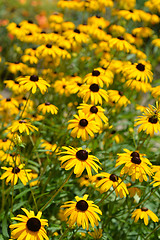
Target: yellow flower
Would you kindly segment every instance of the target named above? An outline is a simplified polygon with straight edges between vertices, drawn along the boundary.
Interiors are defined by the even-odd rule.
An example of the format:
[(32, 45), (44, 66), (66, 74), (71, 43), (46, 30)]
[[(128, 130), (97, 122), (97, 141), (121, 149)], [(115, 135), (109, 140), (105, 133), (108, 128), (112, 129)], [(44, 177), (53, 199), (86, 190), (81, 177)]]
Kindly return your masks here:
[(143, 207), (140, 209), (133, 210), (135, 211), (132, 213), (132, 218), (136, 217), (135, 218), (134, 222), (137, 222), (139, 218), (141, 219), (145, 219), (144, 220), (145, 225), (148, 225), (148, 216), (153, 220), (151, 221), (157, 222), (159, 221), (158, 217), (150, 210), (148, 208), (144, 207)]
[(119, 37), (110, 39), (109, 42), (110, 49), (111, 48), (113, 48), (117, 50), (118, 51), (124, 51), (128, 53), (128, 52), (132, 50), (132, 45), (125, 40), (124, 37), (120, 36)]
[(91, 104), (96, 104), (100, 103), (102, 106), (102, 99), (103, 97), (105, 101), (108, 102), (108, 95), (106, 90), (102, 89), (101, 89), (99, 85), (95, 83), (89, 85), (88, 84), (86, 85), (82, 85), (79, 91), (78, 96), (82, 97), (84, 102), (88, 102), (89, 98), (91, 102)]
[(41, 104), (37, 107), (38, 111), (42, 111), (42, 112), (45, 116), (46, 113), (57, 114), (58, 110), (58, 108), (54, 105), (49, 102), (47, 102), (42, 104)]
[(156, 107), (152, 106), (154, 105), (149, 105), (144, 109), (143, 116), (139, 116), (135, 121), (137, 122), (133, 125), (136, 126), (140, 125), (138, 129), (138, 132), (144, 131), (152, 137), (153, 137), (155, 132), (156, 134), (159, 130), (160, 132), (160, 109), (158, 105), (158, 102), (156, 102)]
[(8, 130), (11, 130), (12, 133), (18, 131), (21, 133), (26, 132), (28, 136), (30, 134), (29, 131), (29, 130), (33, 132), (34, 132), (34, 130), (38, 131), (38, 128), (32, 125), (28, 122), (26, 121), (28, 120), (15, 120), (9, 128), (8, 126)]
[(26, 214), (27, 216), (22, 215), (20, 214), (15, 217), (11, 218), (14, 220), (20, 221), (20, 223), (13, 224), (9, 226), (11, 229), (11, 237), (12, 239), (31, 240), (31, 239), (38, 240), (42, 240), (44, 239), (49, 240), (48, 236), (46, 235), (46, 231), (44, 227), (44, 226), (48, 226), (48, 220), (44, 219), (41, 219), (42, 213), (43, 212), (39, 211), (36, 216), (34, 212), (35, 211), (28, 211), (27, 209), (23, 208), (22, 209)]
[(92, 155), (89, 155), (89, 152), (86, 150), (81, 149), (83, 148), (76, 148), (78, 149), (71, 147), (62, 147), (65, 151), (60, 152), (59, 154), (66, 154), (58, 159), (61, 161), (61, 167), (64, 168), (66, 169), (64, 170), (69, 170), (74, 167), (74, 174), (76, 174), (76, 177), (80, 177), (85, 169), (87, 170), (87, 173), (90, 178), (92, 175), (92, 168), (96, 173), (99, 171), (97, 170), (102, 168), (96, 164), (97, 161), (100, 165), (99, 159)]
[(75, 138), (75, 137), (79, 138), (81, 137), (83, 141), (85, 141), (89, 139), (89, 135), (92, 137), (90, 138), (94, 138), (94, 133), (97, 133), (99, 130), (99, 126), (94, 120), (94, 115), (85, 114), (85, 113), (80, 110), (78, 112), (79, 115), (74, 115), (75, 119), (70, 120), (67, 122), (71, 123), (68, 125), (68, 129), (74, 129), (71, 132), (71, 136)]
[(118, 154), (118, 159), (116, 162), (116, 163), (115, 167), (125, 164), (121, 171), (121, 175), (123, 175), (127, 173), (131, 176), (132, 181), (134, 181), (138, 178), (140, 182), (146, 181), (148, 180), (147, 175), (151, 176), (152, 174), (152, 169), (147, 165), (152, 165), (150, 161), (145, 157), (145, 154), (141, 154), (137, 151), (133, 152), (134, 151), (129, 151), (128, 149), (124, 149), (125, 153), (122, 153)]
[(102, 213), (98, 206), (93, 203), (95, 202), (88, 200), (87, 201), (88, 195), (86, 194), (82, 197), (75, 196), (76, 201), (70, 201), (63, 203), (65, 204), (60, 207), (63, 208), (69, 208), (65, 210), (64, 215), (67, 217), (69, 217), (68, 224), (69, 222), (69, 227), (73, 226), (76, 222), (78, 226), (82, 226), (83, 229), (89, 229), (89, 222), (90, 222), (92, 227), (94, 227), (94, 225), (98, 226), (98, 221), (100, 221), (100, 219), (97, 213), (100, 213), (98, 214), (102, 215)]
[(20, 85), (24, 86), (24, 89), (28, 91), (32, 90), (33, 95), (36, 91), (38, 87), (43, 95), (47, 90), (47, 87), (50, 87), (50, 84), (48, 83), (40, 77), (39, 77), (36, 75), (31, 75), (33, 76), (20, 77), (16, 79), (18, 80)]
[(130, 100), (128, 100), (125, 96), (122, 91), (112, 90), (108, 90), (108, 92), (109, 98), (111, 102), (115, 102), (116, 103), (118, 107), (122, 107), (123, 106), (125, 107), (129, 104), (131, 104)]
[(126, 197), (126, 195), (130, 193), (128, 191), (126, 185), (127, 184), (123, 183), (123, 182), (118, 176), (114, 174), (111, 174), (104, 172), (97, 174), (96, 177), (102, 177), (102, 179), (98, 181), (98, 184), (97, 182), (96, 187), (102, 186), (100, 187), (100, 191), (101, 193), (106, 192), (107, 192), (112, 186), (114, 190), (115, 189), (116, 196), (120, 195), (120, 198)]
[(123, 69), (123, 73), (127, 78), (128, 79), (133, 79), (140, 80), (147, 83), (148, 81), (152, 82), (153, 77), (153, 73), (151, 71), (149, 67), (150, 66), (144, 63), (135, 63), (133, 64), (126, 64)]
[(6, 172), (2, 174), (1, 179), (8, 178), (6, 179), (6, 183), (7, 185), (10, 180), (12, 185), (16, 185), (18, 181), (18, 177), (24, 185), (26, 185), (28, 181), (29, 179), (30, 181), (30, 177), (28, 173), (32, 171), (29, 169), (22, 169), (24, 168), (24, 164), (20, 164), (19, 166), (13, 167), (8, 167), (10, 168), (4, 167), (0, 167), (5, 170), (6, 170)]
[(108, 118), (106, 117), (104, 113), (105, 109), (104, 109), (100, 106), (91, 105), (87, 104), (83, 103), (85, 104), (81, 103), (83, 104), (79, 104), (81, 105), (77, 107), (77, 108), (82, 110), (85, 114), (94, 115), (95, 120), (100, 126), (101, 127), (103, 126), (102, 122), (103, 120), (105, 124), (106, 123), (108, 122)]

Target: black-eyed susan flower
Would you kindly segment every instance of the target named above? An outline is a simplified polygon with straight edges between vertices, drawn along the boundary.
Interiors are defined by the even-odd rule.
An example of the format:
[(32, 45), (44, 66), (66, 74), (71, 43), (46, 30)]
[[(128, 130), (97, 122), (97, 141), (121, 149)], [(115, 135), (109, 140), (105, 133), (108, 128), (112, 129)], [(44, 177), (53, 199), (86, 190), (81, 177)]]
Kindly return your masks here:
[(114, 102), (118, 105), (117, 106), (121, 107), (123, 106), (125, 107), (129, 104), (131, 104), (130, 100), (127, 99), (125, 95), (124, 95), (122, 91), (114, 90), (108, 90), (108, 93), (110, 101)]
[(9, 129), (12, 133), (18, 131), (21, 133), (26, 132), (28, 136), (30, 134), (29, 130), (30, 131), (34, 132), (35, 130), (38, 131), (38, 128), (30, 124), (28, 120), (21, 119), (23, 120), (15, 120), (9, 128), (8, 126), (8, 131)]
[(41, 219), (42, 213), (43, 212), (39, 211), (36, 216), (34, 212), (35, 211), (28, 211), (27, 209), (23, 208), (22, 209), (25, 213), (27, 216), (19, 214), (15, 217), (11, 218), (14, 220), (20, 221), (20, 223), (12, 224), (9, 226), (11, 230), (11, 237), (12, 239), (31, 240), (31, 239), (38, 240), (42, 240), (44, 239), (49, 240), (49, 239), (46, 233), (45, 226), (48, 226), (48, 220), (44, 219)]
[(140, 28), (136, 28), (132, 30), (132, 34), (134, 34), (139, 37), (147, 38), (151, 36), (153, 34), (153, 30), (151, 28), (145, 27), (138, 27)]
[(92, 227), (96, 226), (94, 225), (98, 226), (98, 221), (100, 221), (98, 214), (102, 215), (102, 213), (98, 206), (93, 203), (95, 202), (88, 200), (87, 201), (88, 195), (86, 194), (82, 197), (75, 196), (76, 201), (70, 201), (63, 203), (65, 204), (60, 207), (63, 208), (67, 208), (64, 213), (64, 214), (67, 218), (69, 217), (68, 221), (69, 225), (69, 227), (73, 226), (76, 222), (78, 226), (82, 226), (83, 229), (89, 229), (89, 221)]
[(137, 151), (131, 151), (127, 149), (122, 149), (126, 152), (124, 153), (118, 153), (118, 159), (117, 159), (115, 167), (125, 164), (121, 171), (121, 176), (125, 174), (127, 174), (131, 176), (132, 181), (134, 181), (138, 178), (140, 182), (146, 181), (148, 180), (147, 175), (150, 176), (152, 175), (152, 170), (150, 166), (152, 165), (150, 161), (145, 157), (147, 155), (143, 154), (142, 154)]
[(56, 92), (57, 92), (61, 95), (65, 94), (67, 96), (71, 95), (70, 94), (70, 92), (68, 88), (69, 82), (69, 80), (65, 78), (60, 79), (62, 80), (56, 80), (53, 86)]
[(95, 120), (102, 128), (103, 123), (102, 125), (102, 120), (105, 124), (106, 123), (108, 122), (108, 118), (106, 117), (104, 113), (105, 109), (104, 109), (100, 106), (91, 105), (87, 104), (83, 103), (85, 104), (81, 103), (83, 104), (79, 104), (81, 105), (76, 108), (83, 110), (82, 111), (86, 114), (93, 115), (94, 113)]
[(92, 73), (87, 74), (84, 79), (84, 83), (85, 82), (90, 85), (93, 84), (97, 84), (101, 87), (103, 87), (104, 82), (105, 83), (107, 87), (111, 84), (113, 83), (113, 74), (110, 70), (106, 70), (102, 68), (97, 68), (93, 70)]
[(10, 139), (6, 138), (2, 139), (0, 139), (0, 149), (3, 149), (5, 152), (10, 149), (11, 151), (13, 149), (13, 145), (14, 145), (12, 141)]
[(150, 210), (148, 208), (144, 207), (142, 207), (142, 208), (134, 210), (134, 212), (132, 214), (132, 219), (135, 218), (134, 222), (136, 223), (139, 219), (140, 217), (140, 219), (144, 219), (145, 226), (146, 225), (148, 225), (148, 216), (153, 220), (151, 221), (157, 222), (159, 221), (158, 217)]
[(1, 179), (5, 179), (6, 177), (6, 183), (7, 185), (10, 181), (12, 185), (16, 185), (18, 181), (19, 178), (23, 184), (26, 185), (28, 181), (29, 179), (30, 181), (30, 177), (28, 173), (32, 171), (29, 169), (24, 169), (24, 164), (20, 164), (19, 166), (13, 167), (0, 167), (5, 170), (6, 170), (6, 172), (2, 174)]
[(86, 150), (81, 149), (83, 148), (64, 147), (62, 147), (65, 151), (60, 152), (59, 154), (63, 154), (65, 155), (59, 158), (59, 159), (61, 162), (61, 167), (64, 168), (66, 169), (64, 170), (69, 170), (74, 167), (74, 174), (76, 174), (76, 177), (80, 177), (85, 169), (86, 169), (88, 176), (91, 177), (92, 175), (92, 169), (97, 173), (99, 168), (100, 170), (101, 168), (97, 163), (101, 164), (100, 163), (97, 157), (93, 156), (94, 155), (89, 155), (89, 152)]
[(89, 179), (88, 175), (86, 175), (82, 176), (82, 177), (78, 179), (78, 181), (81, 187), (85, 186), (89, 186), (90, 182), (90, 177)]
[(97, 133), (99, 130), (100, 129), (98, 124), (95, 122), (94, 117), (95, 119), (94, 115), (85, 114), (83, 111), (79, 110), (78, 113), (78, 115), (74, 115), (75, 119), (69, 120), (68, 123), (69, 121), (68, 129), (74, 129), (71, 132), (71, 136), (75, 138), (75, 137), (79, 138), (81, 137), (83, 141), (85, 141), (89, 139), (89, 135), (92, 137), (90, 138), (94, 138), (94, 133)]
[(134, 9), (132, 10), (122, 10), (118, 11), (118, 16), (125, 18), (127, 20), (133, 19), (131, 20), (135, 21), (141, 21), (140, 15), (141, 11), (141, 10)]
[(139, 92), (141, 91), (145, 93), (152, 89), (151, 84), (148, 83), (140, 80), (130, 79), (131, 80), (127, 80), (125, 84), (126, 84), (126, 86), (132, 89), (134, 89), (138, 92)]
[(144, 63), (135, 63), (133, 64), (128, 64), (128, 65), (126, 64), (123, 69), (123, 73), (127, 78), (128, 79), (133, 79), (140, 80), (144, 82), (152, 82), (153, 77), (153, 73), (151, 71), (149, 67), (150, 66)]
[(34, 75), (30, 76), (20, 77), (16, 79), (18, 80), (20, 85), (24, 86), (24, 89), (28, 91), (30, 91), (31, 90), (33, 94), (36, 93), (37, 88), (39, 88), (42, 94), (43, 94), (47, 91), (47, 87), (50, 87), (50, 84), (48, 83), (40, 77), (38, 77), (37, 75)]
[(109, 40), (109, 47), (112, 48), (116, 49), (118, 51), (124, 51), (128, 53), (128, 52), (132, 50), (132, 45), (128, 42), (125, 40), (123, 36), (118, 36), (117, 38), (113, 38)]
[(67, 86), (66, 86), (68, 91), (72, 94), (73, 94), (77, 93), (80, 89), (80, 88), (84, 82), (82, 78), (78, 76), (72, 75), (74, 76), (69, 76), (68, 79), (70, 81), (67, 81)]
[(67, 39), (71, 41), (71, 43), (75, 41), (76, 43), (80, 44), (85, 43), (87, 42), (89, 37), (88, 36), (88, 35), (82, 32), (80, 32), (80, 30), (76, 28), (77, 29), (72, 30), (68, 30), (63, 33), (63, 34), (66, 38)]
[(49, 102), (45, 102), (47, 103), (40, 104), (37, 108), (39, 112), (40, 110), (45, 116), (46, 113), (57, 114), (58, 110), (58, 108), (54, 105)]
[(144, 131), (152, 137), (154, 136), (154, 133), (156, 133), (160, 131), (160, 109), (158, 105), (158, 102), (156, 102), (156, 107), (153, 107), (155, 106), (149, 104), (148, 107), (145, 108), (143, 113), (143, 116), (138, 116), (138, 118), (134, 120), (136, 121), (134, 125), (135, 126), (139, 126), (138, 131), (139, 132)]
[(6, 98), (1, 100), (0, 101), (0, 109), (3, 110), (11, 110), (12, 108), (12, 110), (19, 106), (19, 105), (18, 101), (14, 98)]
[(24, 63), (18, 62), (10, 63), (12, 62), (7, 62), (4, 64), (8, 65), (8, 71), (14, 74), (16, 74), (17, 72), (21, 72), (24, 73), (22, 72), (26, 69), (26, 65)]
[(17, 95), (20, 94), (24, 93), (24, 87), (23, 86), (19, 84), (19, 82), (15, 80), (16, 81), (12, 80), (5, 80), (4, 83), (5, 83), (7, 88), (11, 89), (14, 93), (15, 94)]
[(88, 232), (88, 234), (92, 237), (97, 240), (102, 238), (102, 230), (103, 232), (102, 228), (97, 229), (95, 228), (93, 232)]
[(82, 85), (79, 91), (78, 96), (82, 97), (84, 102), (88, 102), (89, 98), (91, 102), (91, 104), (95, 104), (95, 105), (99, 103), (102, 105), (102, 99), (103, 97), (105, 101), (108, 102), (108, 95), (107, 91), (101, 88), (100, 87), (98, 84), (94, 83), (92, 84)]
[(123, 181), (118, 176), (114, 174), (111, 174), (104, 172), (97, 174), (96, 177), (101, 177), (102, 179), (98, 181), (98, 184), (97, 182), (96, 187), (100, 187), (100, 191), (101, 193), (106, 192), (107, 192), (112, 186), (114, 190), (115, 189), (116, 196), (118, 196), (118, 194), (121, 198), (126, 197), (127, 193), (128, 195), (129, 193), (127, 189), (125, 182), (124, 184)]

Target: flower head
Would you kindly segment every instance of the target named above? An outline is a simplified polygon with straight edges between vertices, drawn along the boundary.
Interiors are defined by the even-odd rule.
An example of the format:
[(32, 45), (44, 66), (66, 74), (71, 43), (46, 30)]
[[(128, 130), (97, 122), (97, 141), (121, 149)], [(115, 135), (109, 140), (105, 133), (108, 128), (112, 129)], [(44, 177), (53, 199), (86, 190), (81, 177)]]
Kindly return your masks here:
[[(121, 175), (128, 173), (128, 175), (130, 175), (132, 179), (132, 181), (136, 181), (134, 180), (139, 179), (140, 182), (146, 181), (148, 180), (147, 175), (151, 176), (152, 174), (152, 170), (150, 167), (152, 165), (150, 161), (145, 157), (145, 154), (141, 154), (137, 151), (129, 151), (128, 149), (124, 149), (125, 153), (122, 153), (118, 154), (118, 160), (116, 161), (116, 165), (115, 167), (125, 164), (121, 171)], [(149, 164), (150, 166), (148, 166)]]
[(108, 95), (106, 90), (100, 88), (100, 86), (96, 83), (91, 83), (93, 84), (82, 85), (79, 91), (78, 96), (82, 97), (84, 102), (88, 102), (89, 98), (91, 102), (91, 104), (96, 104), (100, 103), (102, 106), (102, 99), (103, 97), (105, 101), (108, 102)]
[(80, 110), (78, 111), (79, 115), (74, 115), (75, 119), (69, 121), (68, 129), (74, 129), (71, 132), (71, 136), (75, 138), (75, 137), (79, 138), (81, 137), (83, 141), (85, 141), (89, 139), (89, 135), (92, 137), (90, 138), (94, 138), (94, 133), (97, 133), (99, 130), (99, 125), (95, 122), (94, 117), (94, 115), (85, 114), (85, 113)]
[(36, 75), (31, 75), (33, 76), (20, 77), (16, 79), (19, 81), (19, 84), (24, 86), (24, 89), (28, 91), (32, 90), (33, 95), (34, 94), (34, 92), (35, 94), (38, 87), (43, 95), (47, 90), (47, 87), (50, 87), (50, 84), (48, 83), (40, 77), (39, 77)]
[[(11, 167), (7, 168), (8, 167), (2, 167), (2, 169), (6, 170), (6, 172), (2, 174), (1, 179), (8, 178), (6, 179), (6, 183), (7, 185), (10, 180), (12, 185), (16, 185), (18, 181), (18, 177), (25, 186), (26, 184), (30, 178), (28, 173), (32, 170), (28, 169), (22, 169), (24, 168), (24, 164), (20, 164), (20, 165), (15, 167)], [(28, 175), (28, 179), (27, 177)]]
[(96, 185), (96, 187), (102, 186), (100, 188), (100, 192), (102, 193), (108, 191), (113, 185), (113, 187), (115, 190), (116, 196), (118, 196), (118, 194), (121, 198), (126, 197), (127, 193), (128, 195), (129, 193), (127, 189), (125, 182), (124, 184), (123, 182), (118, 176), (114, 174), (111, 174), (104, 172), (97, 174), (96, 177), (102, 177), (102, 179), (100, 179)]
[(48, 226), (48, 221), (45, 219), (41, 219), (42, 214), (43, 213), (39, 211), (37, 215), (35, 215), (34, 211), (28, 211), (27, 209), (23, 208), (22, 209), (26, 214), (28, 216), (22, 215), (20, 214), (15, 217), (11, 218), (14, 220), (20, 221), (20, 223), (13, 224), (9, 226), (11, 229), (11, 237), (12, 239), (31, 240), (31, 239), (38, 240), (42, 240), (44, 239), (49, 240), (48, 236), (46, 235), (46, 231), (44, 227), (44, 226)]
[(89, 152), (86, 150), (81, 149), (83, 148), (76, 148), (78, 149), (71, 147), (62, 147), (65, 151), (60, 152), (60, 154), (64, 154), (65, 155), (59, 158), (59, 159), (61, 162), (61, 167), (64, 168), (66, 169), (64, 170), (69, 170), (74, 167), (74, 172), (76, 175), (76, 177), (80, 177), (85, 169), (86, 169), (89, 177), (93, 176), (92, 175), (92, 169), (97, 173), (98, 173), (98, 169), (102, 169), (101, 168), (97, 163), (101, 164), (100, 163), (97, 157), (93, 156), (94, 155), (89, 155)]
[(158, 222), (159, 220), (158, 218), (152, 211), (145, 207), (142, 207), (142, 208), (134, 210), (134, 212), (132, 214), (132, 218), (135, 218), (135, 221), (133, 222), (137, 222), (139, 218), (141, 219), (145, 219), (144, 220), (145, 225), (148, 225), (148, 215), (154, 222)]
[(133, 125), (136, 126), (140, 125), (138, 129), (138, 132), (144, 131), (152, 137), (153, 137), (154, 133), (158, 133), (156, 132), (160, 131), (160, 107), (158, 105), (158, 101), (156, 104), (157, 105), (155, 108), (153, 105), (149, 105), (144, 109), (143, 116), (139, 116), (135, 121), (137, 122)]
[(9, 131), (10, 129), (12, 133), (18, 131), (21, 133), (26, 132), (28, 136), (30, 134), (29, 130), (33, 132), (34, 132), (34, 130), (38, 131), (38, 128), (32, 125), (26, 120), (15, 120), (12, 124), (8, 129)]
[(93, 203), (95, 202), (88, 200), (87, 201), (88, 195), (86, 194), (82, 197), (75, 196), (76, 201), (70, 201), (63, 203), (65, 204), (60, 207), (63, 208), (69, 208), (65, 210), (64, 215), (69, 218), (68, 222), (70, 227), (74, 224), (77, 223), (78, 226), (82, 226), (83, 229), (89, 229), (89, 222), (90, 222), (92, 227), (94, 227), (94, 225), (98, 226), (98, 221), (100, 221), (100, 219), (97, 213), (100, 213), (98, 214), (102, 215), (102, 213), (98, 206)]
[(49, 102), (45, 102), (47, 103), (40, 104), (37, 109), (39, 110), (37, 111), (42, 111), (42, 112), (45, 116), (46, 113), (57, 114), (58, 110), (58, 108), (54, 105)]

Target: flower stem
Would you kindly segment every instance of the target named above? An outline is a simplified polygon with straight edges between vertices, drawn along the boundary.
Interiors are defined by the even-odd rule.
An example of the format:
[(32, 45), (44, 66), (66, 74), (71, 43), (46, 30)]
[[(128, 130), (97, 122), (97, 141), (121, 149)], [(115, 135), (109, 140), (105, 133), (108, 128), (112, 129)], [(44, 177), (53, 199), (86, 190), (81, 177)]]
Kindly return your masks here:
[(28, 98), (22, 111), (19, 117), (19, 119), (21, 119), (26, 108), (29, 100), (31, 96), (32, 92), (30, 91)]
[(40, 210), (41, 211), (43, 211), (50, 203), (56, 196), (61, 190), (70, 178), (74, 170), (75, 169), (73, 169), (68, 176), (64, 182), (61, 186), (50, 199)]
[(157, 230), (158, 230), (159, 227), (160, 229), (160, 224), (155, 228), (154, 228), (152, 232), (147, 235), (145, 239), (144, 237), (144, 240), (148, 239), (152, 234), (153, 233)]
[(65, 235), (69, 230), (69, 228), (66, 228), (66, 229), (59, 239), (59, 240), (63, 239), (63, 238)]

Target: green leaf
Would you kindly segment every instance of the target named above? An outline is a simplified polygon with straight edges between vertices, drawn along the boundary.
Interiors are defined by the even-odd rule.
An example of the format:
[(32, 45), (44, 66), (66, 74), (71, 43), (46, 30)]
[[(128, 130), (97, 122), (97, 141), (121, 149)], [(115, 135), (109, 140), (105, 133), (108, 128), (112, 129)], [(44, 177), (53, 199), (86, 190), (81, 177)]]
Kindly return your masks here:
[(8, 238), (9, 236), (8, 232), (8, 228), (7, 217), (4, 217), (2, 221), (2, 234), (6, 237)]

